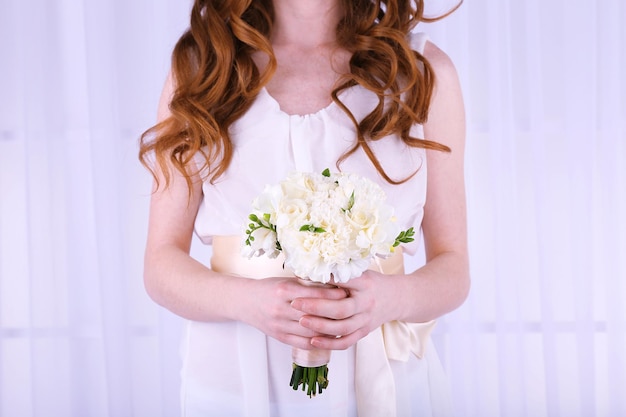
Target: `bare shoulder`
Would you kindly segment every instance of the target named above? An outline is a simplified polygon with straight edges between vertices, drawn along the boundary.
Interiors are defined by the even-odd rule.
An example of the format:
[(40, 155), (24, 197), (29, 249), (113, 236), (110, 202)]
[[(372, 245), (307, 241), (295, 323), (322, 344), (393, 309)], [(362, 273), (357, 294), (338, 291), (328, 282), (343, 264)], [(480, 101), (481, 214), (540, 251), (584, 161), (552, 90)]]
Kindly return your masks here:
[(428, 61), (432, 67), (435, 73), (437, 78), (441, 79), (441, 81), (453, 81), (458, 82), (458, 76), (456, 68), (451, 58), (444, 51), (431, 41), (426, 41), (423, 55)]
[(433, 69), (435, 77), (435, 84), (430, 106), (428, 120), (424, 125), (425, 133), (427, 137), (453, 148), (462, 149), (464, 140), (465, 120), (465, 112), (460, 83), (456, 68), (449, 56), (435, 44), (429, 41), (425, 44), (424, 56), (429, 62)]
[(175, 82), (173, 74), (171, 70), (167, 75), (161, 94), (158, 106), (157, 115), (158, 121), (162, 121), (169, 117), (170, 113), (169, 106), (175, 91)]

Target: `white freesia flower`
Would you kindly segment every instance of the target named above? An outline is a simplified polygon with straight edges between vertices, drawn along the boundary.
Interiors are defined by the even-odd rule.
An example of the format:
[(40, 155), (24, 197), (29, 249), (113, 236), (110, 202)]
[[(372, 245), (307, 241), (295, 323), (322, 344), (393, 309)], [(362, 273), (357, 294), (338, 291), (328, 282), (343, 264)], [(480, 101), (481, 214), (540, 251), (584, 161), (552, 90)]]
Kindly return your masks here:
[(250, 235), (254, 238), (250, 245), (243, 245), (242, 250), (242, 254), (247, 257), (250, 258), (254, 256), (260, 256), (265, 255), (272, 259), (277, 257), (280, 252), (277, 248), (277, 239), (275, 231), (265, 228), (258, 228)]
[(271, 215), (270, 222), (274, 223), (276, 214), (278, 213), (278, 208), (283, 197), (282, 188), (278, 185), (267, 185), (264, 190), (253, 202), (252, 207), (255, 213), (259, 213), (261, 214), (268, 213)]

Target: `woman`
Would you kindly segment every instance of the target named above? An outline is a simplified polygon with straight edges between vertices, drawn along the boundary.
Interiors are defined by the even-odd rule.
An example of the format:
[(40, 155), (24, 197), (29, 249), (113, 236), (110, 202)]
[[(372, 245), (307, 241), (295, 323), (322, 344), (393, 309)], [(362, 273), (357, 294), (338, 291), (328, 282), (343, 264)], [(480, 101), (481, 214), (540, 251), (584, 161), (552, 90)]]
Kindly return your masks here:
[[(410, 31), (422, 18), (423, 2), (355, 0), (195, 0), (189, 30), (180, 39), (173, 53), (173, 64), (159, 105), (159, 123), (142, 136), (140, 157), (155, 175), (145, 261), (145, 286), (154, 301), (188, 320), (183, 348), (182, 399), (184, 416), (398, 415), (448, 415), (450, 409), (444, 376), (428, 335), (434, 319), (458, 307), (466, 298), (469, 286), (463, 173), (464, 111), (456, 72), (448, 57), (422, 35)], [(276, 184), (292, 171), (320, 172), (327, 168), (362, 174), (383, 187), (402, 227), (422, 228), (427, 264), (410, 274), (403, 271), (401, 250), (384, 267), (374, 268), (336, 289), (301, 286), (279, 263), (239, 256), (242, 231), (253, 199), (268, 184)], [(290, 387), (291, 347), (332, 349), (328, 390), (312, 399)], [(210, 268), (188, 256), (193, 231), (214, 250)], [(403, 249), (414, 253), (414, 243)]]

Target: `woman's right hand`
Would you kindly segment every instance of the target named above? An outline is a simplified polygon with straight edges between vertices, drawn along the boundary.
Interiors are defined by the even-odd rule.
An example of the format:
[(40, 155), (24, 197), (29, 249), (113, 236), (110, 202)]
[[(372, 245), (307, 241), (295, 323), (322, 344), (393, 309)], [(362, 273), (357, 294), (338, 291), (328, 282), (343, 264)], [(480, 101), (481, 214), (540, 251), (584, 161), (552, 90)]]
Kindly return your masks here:
[(303, 313), (293, 308), (291, 304), (296, 298), (321, 298), (333, 300), (338, 300), (348, 297), (345, 290), (332, 286), (308, 286), (301, 284), (296, 277), (275, 277), (262, 279), (251, 279), (244, 281), (240, 301), (232, 301), (240, 303), (238, 320), (248, 323), (274, 339), (291, 346), (303, 349), (312, 349), (311, 338), (321, 335), (300, 325), (299, 321)]

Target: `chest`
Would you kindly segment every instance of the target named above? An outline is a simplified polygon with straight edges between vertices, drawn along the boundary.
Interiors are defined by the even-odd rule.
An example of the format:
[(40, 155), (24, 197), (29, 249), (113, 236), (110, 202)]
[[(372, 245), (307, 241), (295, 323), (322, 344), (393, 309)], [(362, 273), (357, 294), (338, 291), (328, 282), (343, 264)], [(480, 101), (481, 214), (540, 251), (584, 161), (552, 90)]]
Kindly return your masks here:
[(305, 51), (288, 48), (275, 48), (275, 54), (278, 64), (275, 74), (266, 87), (269, 94), (279, 103), (281, 110), (288, 114), (297, 115), (313, 114), (328, 106), (332, 100), (331, 93), (340, 77), (348, 71), (349, 54), (347, 52), (324, 48), (317, 48)]

